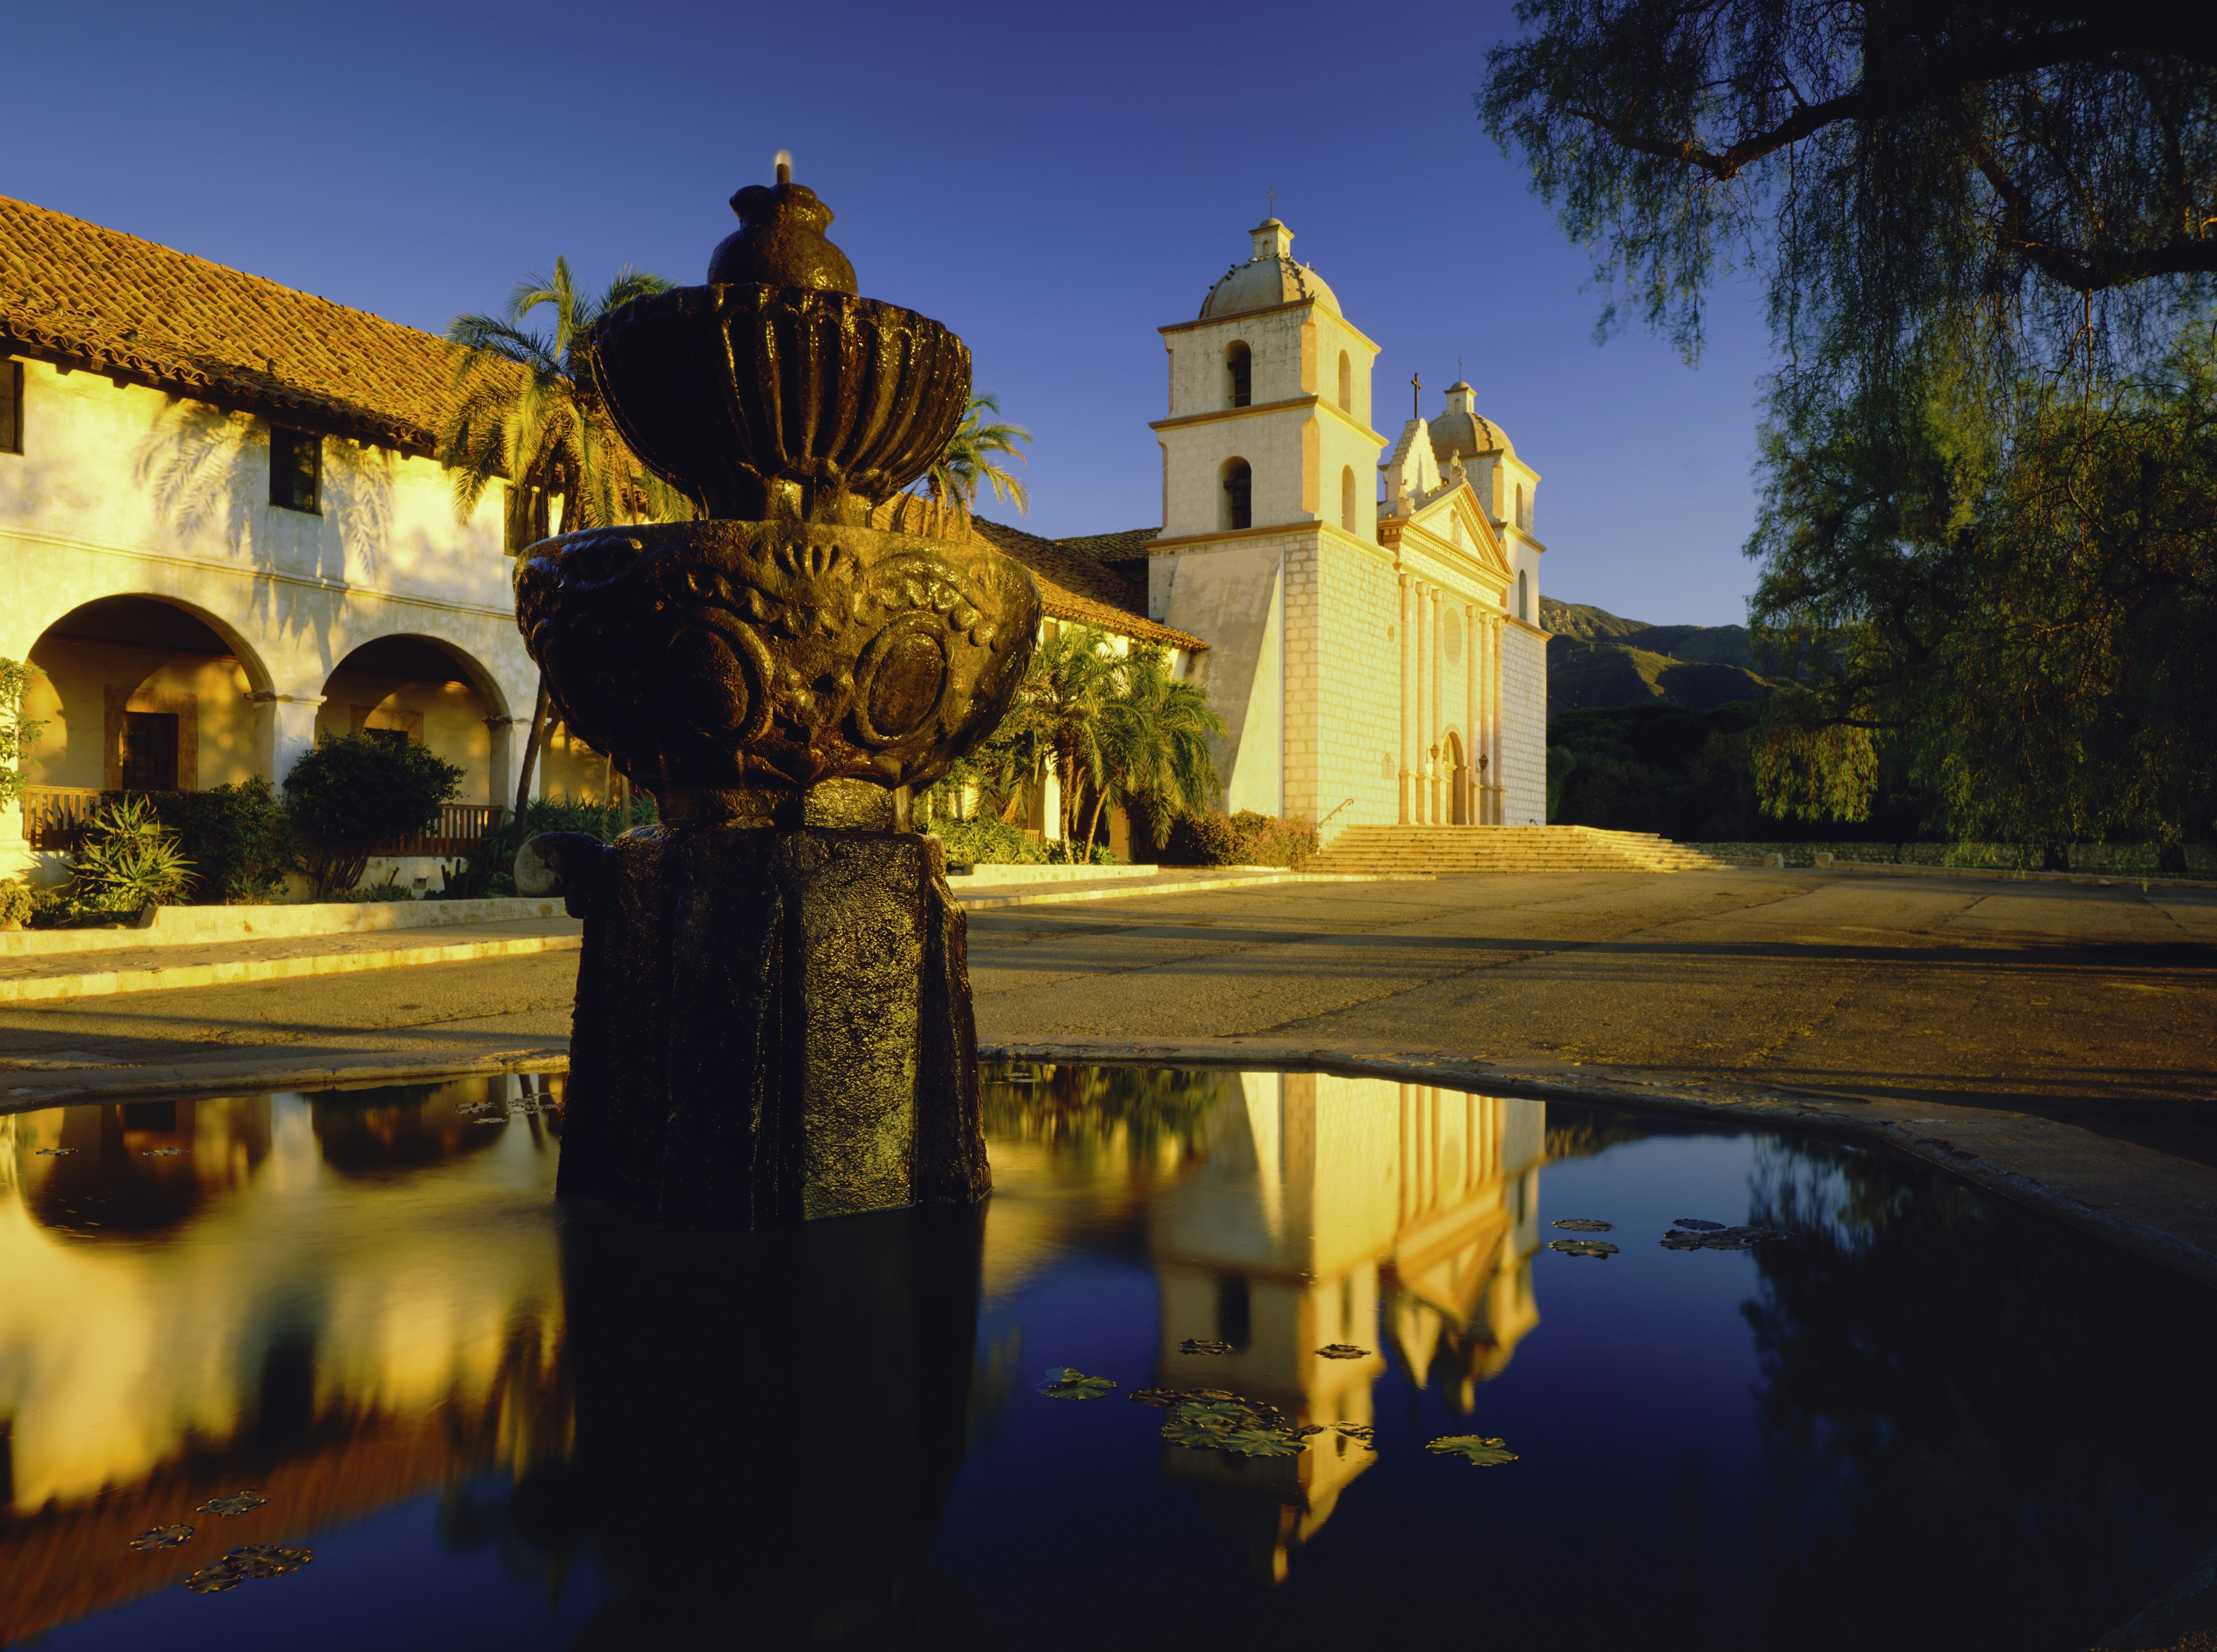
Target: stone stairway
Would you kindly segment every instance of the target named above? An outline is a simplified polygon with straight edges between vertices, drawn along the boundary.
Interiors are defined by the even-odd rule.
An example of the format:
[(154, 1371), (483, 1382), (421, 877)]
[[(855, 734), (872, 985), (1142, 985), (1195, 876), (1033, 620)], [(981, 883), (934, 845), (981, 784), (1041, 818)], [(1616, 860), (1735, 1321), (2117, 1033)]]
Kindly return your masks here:
[(1656, 872), (1725, 869), (1728, 863), (1653, 834), (1568, 826), (1360, 826), (1349, 827), (1302, 870), (1324, 873), (1467, 875), (1481, 873), (1578, 872)]

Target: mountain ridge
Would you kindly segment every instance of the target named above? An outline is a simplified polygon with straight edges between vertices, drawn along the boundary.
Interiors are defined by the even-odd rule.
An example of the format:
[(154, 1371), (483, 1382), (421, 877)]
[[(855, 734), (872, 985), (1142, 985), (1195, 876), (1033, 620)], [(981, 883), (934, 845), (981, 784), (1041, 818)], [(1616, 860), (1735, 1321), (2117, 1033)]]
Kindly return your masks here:
[(1702, 711), (1736, 701), (1759, 700), (1777, 690), (1778, 684), (1751, 669), (1752, 637), (1745, 626), (1657, 625), (1622, 616), (1590, 604), (1570, 603), (1542, 597), (1541, 622), (1551, 634), (1548, 663), (1548, 711), (1551, 717), (1567, 710), (1661, 702)]

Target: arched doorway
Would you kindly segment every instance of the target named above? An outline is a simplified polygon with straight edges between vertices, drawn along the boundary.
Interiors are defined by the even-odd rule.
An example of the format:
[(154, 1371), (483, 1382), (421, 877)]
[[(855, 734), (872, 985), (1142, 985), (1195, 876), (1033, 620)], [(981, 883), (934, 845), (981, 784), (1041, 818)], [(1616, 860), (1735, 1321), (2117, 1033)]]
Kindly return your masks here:
[(28, 653), (39, 672), (24, 696), (23, 715), (46, 724), (24, 755), (23, 832), (34, 850), (65, 849), (78, 820), (95, 806), (102, 790), (200, 790), (243, 781), (256, 773), (257, 712), (253, 696), (267, 689), (268, 674), (251, 652), (206, 616), (179, 603), (146, 596), (120, 593), (80, 604), (46, 626)]
[(1451, 822), (1456, 825), (1473, 824), (1471, 772), (1467, 764), (1465, 751), (1458, 735), (1450, 730), (1445, 738), (1444, 752), (1451, 777)]

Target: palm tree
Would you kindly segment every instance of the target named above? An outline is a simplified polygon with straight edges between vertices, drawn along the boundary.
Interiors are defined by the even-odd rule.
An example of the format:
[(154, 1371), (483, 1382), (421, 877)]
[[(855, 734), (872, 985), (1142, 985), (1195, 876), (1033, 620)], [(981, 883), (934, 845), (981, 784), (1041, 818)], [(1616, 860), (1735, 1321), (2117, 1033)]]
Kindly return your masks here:
[(999, 420), (1000, 405), (992, 393), (979, 393), (971, 398), (965, 418), (920, 484), (923, 495), (950, 516), (968, 515), (980, 484), (988, 486), (995, 497), (1014, 503), (1020, 513), (1028, 511), (1029, 493), (1022, 482), (994, 461), (998, 455), (1009, 455), (1028, 463), (1018, 445), (1032, 440), (1028, 430)]
[(1044, 767), (1051, 766), (1059, 783), (1059, 836), (1069, 854), (1081, 779), (1099, 786), (1105, 774), (1101, 734), (1102, 707), (1114, 689), (1114, 665), (1104, 633), (1085, 627), (1065, 626), (1037, 646), (1012, 711), (978, 756), (997, 793), (1010, 797)]
[[(633, 299), (670, 291), (673, 282), (626, 265), (597, 298), (578, 292), (565, 259), (558, 256), (552, 277), (530, 274), (516, 285), (499, 317), (474, 312), (454, 317), (446, 335), (454, 350), (447, 406), (437, 436), (440, 460), (450, 467), (457, 517), (466, 523), (495, 480), (507, 480), (504, 532), (508, 548), (516, 551), (547, 533), (551, 502), (561, 498), (565, 529), (580, 529), (639, 520), (682, 520), (693, 514), (686, 498), (636, 463), (614, 432), (594, 387), (587, 353), (590, 330), (601, 317)], [(541, 674), (521, 770), (515, 819), (517, 846), (521, 846), (530, 786), (547, 721), (547, 692)], [(541, 306), (553, 312), (553, 333), (528, 331), (528, 325)]]
[(1152, 814), (1202, 807), (1221, 784), (1209, 751), (1207, 736), (1223, 732), (1225, 723), (1197, 685), (1176, 679), (1158, 649), (1135, 647), (1116, 665), (1115, 690), (1102, 708), (1100, 739), (1104, 780), (1098, 785), (1086, 836), (1089, 859), (1104, 809), (1113, 799), (1146, 801)]

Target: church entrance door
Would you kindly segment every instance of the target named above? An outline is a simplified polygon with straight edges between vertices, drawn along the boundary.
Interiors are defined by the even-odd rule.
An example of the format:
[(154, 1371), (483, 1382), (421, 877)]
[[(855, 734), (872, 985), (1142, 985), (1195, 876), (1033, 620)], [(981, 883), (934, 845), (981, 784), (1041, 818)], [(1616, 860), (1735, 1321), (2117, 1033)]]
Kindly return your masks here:
[(1451, 822), (1456, 825), (1472, 825), (1470, 771), (1467, 766), (1464, 751), (1458, 737), (1452, 731), (1446, 736), (1445, 752), (1451, 775)]

